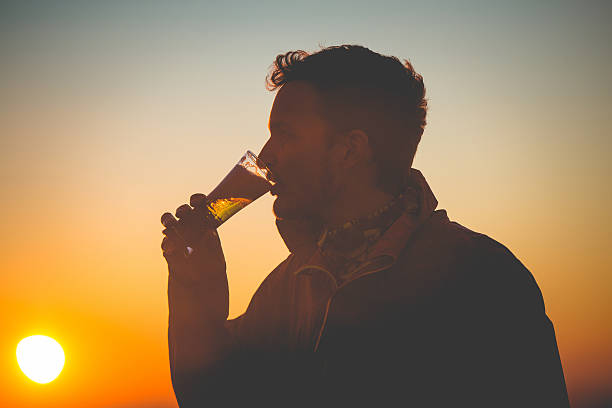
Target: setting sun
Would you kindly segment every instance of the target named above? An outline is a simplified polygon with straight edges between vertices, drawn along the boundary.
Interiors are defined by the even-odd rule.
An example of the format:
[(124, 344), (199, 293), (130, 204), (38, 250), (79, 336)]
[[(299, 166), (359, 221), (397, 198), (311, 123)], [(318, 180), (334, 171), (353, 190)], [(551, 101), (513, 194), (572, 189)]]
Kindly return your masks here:
[(64, 352), (60, 344), (55, 340), (49, 337), (41, 335), (33, 335), (25, 338), (18, 343), (16, 351), (16, 355), (19, 366), (25, 375), (33, 381), (43, 384), (51, 382), (59, 375), (63, 368), (65, 360)]

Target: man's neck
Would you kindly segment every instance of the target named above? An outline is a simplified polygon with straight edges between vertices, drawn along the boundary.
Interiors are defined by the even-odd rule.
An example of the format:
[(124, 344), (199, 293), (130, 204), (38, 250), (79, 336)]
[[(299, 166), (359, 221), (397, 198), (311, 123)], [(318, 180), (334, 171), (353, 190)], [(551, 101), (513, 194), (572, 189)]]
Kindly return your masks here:
[(337, 197), (333, 204), (326, 208), (327, 213), (323, 215), (323, 224), (330, 229), (337, 227), (348, 221), (365, 217), (369, 215), (393, 199), (391, 194), (375, 189), (368, 189), (347, 194)]

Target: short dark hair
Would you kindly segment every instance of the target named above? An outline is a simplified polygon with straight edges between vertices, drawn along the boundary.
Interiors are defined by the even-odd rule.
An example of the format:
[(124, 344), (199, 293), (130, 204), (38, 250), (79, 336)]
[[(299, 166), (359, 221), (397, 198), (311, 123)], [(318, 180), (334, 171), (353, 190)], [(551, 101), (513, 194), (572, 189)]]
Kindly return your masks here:
[(414, 69), (408, 59), (401, 63), (397, 57), (382, 55), (360, 45), (342, 45), (324, 48), (312, 54), (302, 50), (292, 51), (278, 55), (266, 78), (266, 88), (272, 92), (290, 81), (302, 80), (312, 84), (323, 96), (322, 115), (334, 129), (341, 132), (359, 128), (367, 133), (377, 171), (377, 184), (382, 190), (392, 194), (398, 194), (404, 187), (406, 167), (412, 163), (426, 123), (427, 103), (423, 78)]

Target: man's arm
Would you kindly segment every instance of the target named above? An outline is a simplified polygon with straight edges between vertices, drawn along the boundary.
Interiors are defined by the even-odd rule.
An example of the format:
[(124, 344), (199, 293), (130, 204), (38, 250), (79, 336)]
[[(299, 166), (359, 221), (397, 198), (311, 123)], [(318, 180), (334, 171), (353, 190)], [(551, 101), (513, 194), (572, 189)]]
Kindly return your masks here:
[[(229, 356), (237, 349), (236, 334), (238, 323), (241, 319), (227, 320), (229, 308), (229, 295), (225, 260), (218, 234), (209, 221), (205, 207), (207, 198), (204, 194), (197, 193), (191, 196), (190, 205), (185, 204), (177, 208), (176, 213), (178, 220), (170, 213), (162, 214), (162, 223), (166, 228), (163, 232), (165, 236), (162, 242), (163, 255), (168, 264), (168, 291), (169, 313), (168, 341), (172, 384), (180, 406), (198, 406), (205, 402), (212, 403), (219, 395), (215, 393), (219, 388), (214, 380), (223, 381), (220, 372)], [(185, 251), (187, 244), (194, 250), (188, 257)]]
[[(205, 391), (211, 384), (207, 380), (232, 351), (234, 344), (231, 334), (226, 325), (229, 307), (229, 297), (225, 263), (218, 236), (215, 230), (209, 229), (193, 247), (195, 252), (188, 258), (183, 255), (182, 251), (165, 251), (164, 256), (168, 263), (168, 294), (169, 316), (168, 337), (171, 377), (177, 400), (182, 407), (196, 405), (204, 395), (213, 396)], [(168, 231), (169, 239), (176, 238)]]
[(168, 342), (172, 383), (179, 406), (201, 406), (205, 404), (231, 406), (239, 401), (250, 401), (267, 397), (270, 374), (277, 374), (272, 365), (276, 353), (261, 347), (262, 341), (267, 346), (278, 340), (278, 308), (271, 303), (279, 294), (274, 292), (277, 288), (279, 276), (288, 262), (289, 257), (272, 271), (256, 291), (245, 313), (234, 319), (227, 320), (228, 310), (228, 291), (226, 275), (203, 270), (199, 274), (208, 278), (203, 281), (190, 283), (176, 278), (176, 270), (169, 264), (168, 297), (169, 311)]
[[(274, 369), (272, 361), (282, 355), (274, 344), (284, 339), (283, 324), (287, 310), (284, 304), (279, 304), (281, 294), (290, 292), (284, 286), (283, 271), (290, 259), (291, 255), (271, 272), (254, 294), (246, 312), (237, 318), (228, 320), (229, 295), (225, 261), (217, 233), (211, 229), (192, 245), (194, 252), (186, 258), (181, 251), (163, 250), (169, 269), (168, 286), (169, 318), (168, 337), (171, 379), (179, 406), (226, 405), (259, 398), (268, 399), (268, 380), (280, 373)], [(167, 236), (162, 244), (162, 248), (169, 248), (173, 233), (166, 230)]]

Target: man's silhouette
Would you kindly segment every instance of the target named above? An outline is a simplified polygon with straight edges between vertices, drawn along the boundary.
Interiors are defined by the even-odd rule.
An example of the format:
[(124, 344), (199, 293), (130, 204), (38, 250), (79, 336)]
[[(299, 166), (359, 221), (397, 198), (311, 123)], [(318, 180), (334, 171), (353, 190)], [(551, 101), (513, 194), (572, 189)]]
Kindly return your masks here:
[[(437, 201), (420, 171), (410, 168), (424, 128), (427, 107), (423, 79), (408, 62), (381, 55), (361, 46), (329, 47), (311, 55), (299, 50), (278, 56), (267, 81), (270, 90), (278, 89), (269, 119), (270, 137), (258, 157), (273, 173), (277, 227), (291, 253), (260, 285), (244, 314), (228, 321), (228, 288), (224, 258), (217, 232), (206, 225), (198, 214), (207, 199), (203, 194), (193, 194), (191, 202), (176, 209), (177, 220), (169, 212), (163, 215), (165, 227), (162, 248), (169, 267), (169, 353), (173, 387), (180, 406), (356, 406), (569, 407), (553, 326), (545, 313), (541, 292), (531, 274), (506, 247), (485, 235), (470, 230), (449, 219), (445, 210), (436, 210)], [(184, 245), (176, 231), (196, 250), (190, 258), (183, 257)]]

